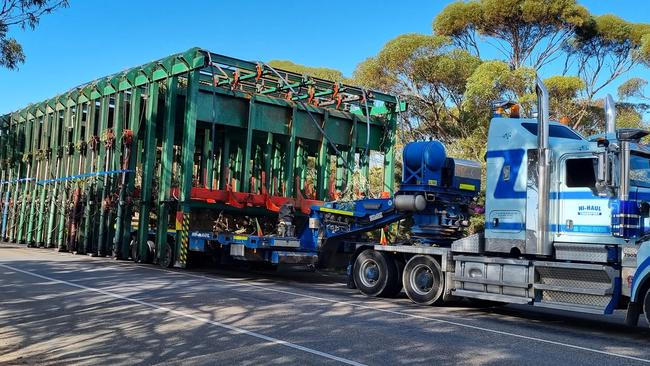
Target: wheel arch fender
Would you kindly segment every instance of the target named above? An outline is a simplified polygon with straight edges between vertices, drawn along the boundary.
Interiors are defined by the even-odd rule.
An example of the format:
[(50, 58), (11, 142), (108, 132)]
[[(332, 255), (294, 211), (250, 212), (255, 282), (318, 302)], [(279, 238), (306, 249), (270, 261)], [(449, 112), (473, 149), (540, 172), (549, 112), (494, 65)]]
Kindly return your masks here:
[(637, 302), (642, 301), (646, 291), (650, 285), (650, 257), (644, 260), (638, 267), (634, 275), (632, 283), (631, 294), (630, 301)]
[(353, 270), (354, 264), (358, 256), (365, 250), (374, 248), (372, 244), (365, 244), (357, 247), (353, 253), (351, 254), (347, 268), (347, 275), (348, 279), (347, 283), (347, 287), (351, 289), (355, 289), (356, 285), (354, 284), (353, 275)]

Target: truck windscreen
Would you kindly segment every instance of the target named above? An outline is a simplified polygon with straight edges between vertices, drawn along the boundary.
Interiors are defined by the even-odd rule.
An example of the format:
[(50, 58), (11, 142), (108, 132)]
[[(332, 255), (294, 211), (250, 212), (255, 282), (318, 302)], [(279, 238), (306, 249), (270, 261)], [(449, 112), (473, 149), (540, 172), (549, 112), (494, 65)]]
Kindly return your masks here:
[[(555, 138), (562, 138), (576, 140), (583, 140), (583, 138), (572, 130), (565, 126), (559, 125), (555, 125), (551, 124), (549, 127), (549, 136)], [(537, 136), (537, 123), (528, 123), (524, 122), (526, 123), (522, 123), (522, 126), (532, 134)]]
[(650, 187), (650, 157), (648, 156), (632, 153), (630, 156), (630, 180), (632, 185), (647, 187)]

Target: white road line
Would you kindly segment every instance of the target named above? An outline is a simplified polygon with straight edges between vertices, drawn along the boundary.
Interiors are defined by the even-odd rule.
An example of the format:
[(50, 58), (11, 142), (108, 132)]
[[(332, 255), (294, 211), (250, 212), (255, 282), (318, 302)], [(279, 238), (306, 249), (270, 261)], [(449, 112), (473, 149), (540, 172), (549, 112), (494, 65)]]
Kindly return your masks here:
[(349, 365), (360, 366), (365, 366), (364, 364), (327, 353), (268, 336), (262, 334), (219, 322), (197, 316), (144, 301), (117, 294), (112, 292), (85, 286), (63, 280), (53, 278), (24, 270), (8, 265), (0, 263), (1, 267), (32, 276), (53, 282), (63, 284), (85, 290), (98, 293), (118, 299), (134, 303), (183, 317), (192, 319), (219, 327), (227, 329), (236, 333), (247, 335), (267, 341), (273, 344), (285, 346), (291, 348), (325, 358)]
[[(206, 276), (170, 270), (142, 265), (137, 268), (141, 268), (185, 276), (211, 280), (226, 283), (255, 288), (260, 290), (280, 293), (327, 302), (331, 304), (340, 305), (345, 305), (372, 311), (387, 313), (400, 316), (431, 321), (444, 324), (471, 329), (507, 336), (573, 349), (642, 362), (646, 363), (650, 363), (650, 359), (646, 359), (623, 354), (609, 352), (591, 348), (559, 342), (546, 339), (518, 334), (510, 332), (497, 330), (438, 318), (413, 314), (387, 309), (383, 309), (348, 301), (341, 301), (317, 296), (298, 293), (291, 291), (271, 288), (269, 284), (264, 286), (241, 282), (241, 280), (229, 280)], [(132, 266), (125, 263), (124, 266)]]
[[(578, 350), (641, 362), (650, 363), (650, 359), (646, 359), (628, 355), (604, 351), (586, 347), (554, 341), (542, 338), (527, 336), (515, 333), (488, 328), (427, 316), (413, 314), (387, 309), (383, 309), (348, 301), (342, 301), (280, 289), (271, 288), (272, 284), (258, 285), (243, 282), (243, 280), (224, 279), (213, 277), (171, 270), (145, 265), (138, 265), (134, 268), (140, 268), (183, 276), (192, 277), (254, 288), (263, 291), (276, 292), (299, 297), (312, 299), (321, 301), (336, 305), (345, 305), (366, 310), (392, 314), (405, 317), (430, 321), (470, 329), (522, 339)], [(117, 263), (116, 264), (126, 267), (133, 268), (133, 263)], [(90, 258), (98, 261), (102, 258)]]

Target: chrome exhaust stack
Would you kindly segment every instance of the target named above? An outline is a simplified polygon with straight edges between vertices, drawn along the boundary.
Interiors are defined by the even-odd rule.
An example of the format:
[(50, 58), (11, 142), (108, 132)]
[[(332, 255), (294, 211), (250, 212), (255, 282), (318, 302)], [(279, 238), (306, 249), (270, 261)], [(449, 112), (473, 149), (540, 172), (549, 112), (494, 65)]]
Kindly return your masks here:
[(537, 193), (538, 203), (537, 222), (536, 245), (536, 254), (541, 255), (552, 255), (552, 242), (550, 237), (549, 220), (550, 172), (551, 152), (549, 146), (549, 94), (545, 85), (541, 79), (537, 76), (536, 81), (536, 90), (538, 106), (537, 121), (538, 119), (538, 140)]
[(606, 118), (606, 134), (612, 134), (616, 132), (616, 109), (614, 99), (609, 93), (605, 99), (604, 107)]

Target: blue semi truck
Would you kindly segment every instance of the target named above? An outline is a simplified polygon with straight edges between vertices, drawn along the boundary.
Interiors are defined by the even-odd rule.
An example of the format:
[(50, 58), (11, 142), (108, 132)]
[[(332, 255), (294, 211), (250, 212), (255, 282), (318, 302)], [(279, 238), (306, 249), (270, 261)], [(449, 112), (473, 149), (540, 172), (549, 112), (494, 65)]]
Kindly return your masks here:
[[(444, 144), (437, 141), (413, 142), (405, 146), (403, 153), (403, 172), (400, 190), (391, 197), (343, 202), (336, 201), (313, 207), (308, 218), (297, 225), (289, 209), (279, 218), (277, 234), (271, 235), (251, 235), (233, 232), (190, 231), (190, 251), (205, 252), (216, 246), (231, 259), (272, 263), (316, 264), (333, 252), (349, 253), (349, 285), (369, 296), (393, 296), (402, 291), (416, 304), (440, 304), (460, 297), (608, 315), (617, 309), (627, 309), (626, 323), (635, 326), (641, 313), (650, 314), (650, 148), (639, 141), (650, 132), (637, 129), (616, 129), (614, 104), (610, 97), (606, 106), (607, 130), (603, 133), (586, 139), (567, 126), (549, 121), (548, 92), (539, 79), (536, 86), (538, 97), (538, 118), (520, 118), (498, 115), (490, 123), (486, 153), (487, 170), (484, 232), (466, 236), (473, 204), (481, 189), (481, 168), (480, 163), (447, 157)], [(403, 220), (410, 222), (409, 239), (384, 245), (367, 234)]]

